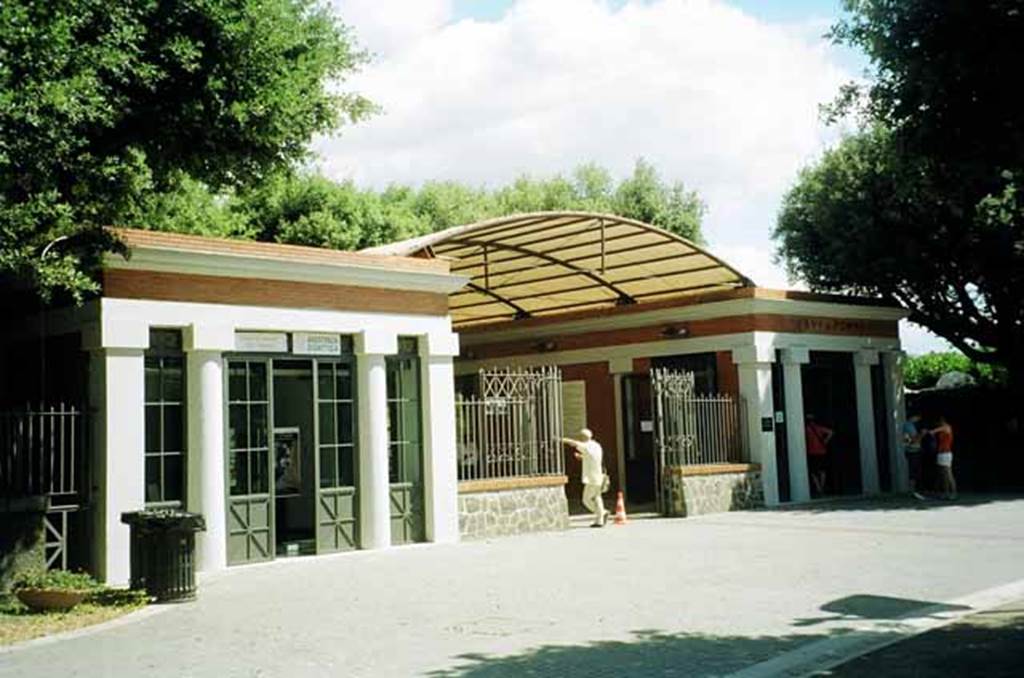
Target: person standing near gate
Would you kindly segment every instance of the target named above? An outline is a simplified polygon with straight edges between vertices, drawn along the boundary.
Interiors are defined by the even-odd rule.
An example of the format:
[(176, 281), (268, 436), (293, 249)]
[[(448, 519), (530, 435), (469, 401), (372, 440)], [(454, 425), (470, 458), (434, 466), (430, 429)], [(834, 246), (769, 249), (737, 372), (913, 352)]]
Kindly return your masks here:
[(944, 415), (939, 415), (937, 420), (938, 426), (929, 431), (935, 438), (937, 451), (936, 462), (939, 472), (943, 495), (945, 499), (953, 500), (957, 499), (957, 489), (952, 467), (953, 463), (953, 429)]
[(582, 501), (585, 507), (594, 513), (594, 522), (590, 527), (603, 527), (607, 520), (608, 512), (604, 507), (602, 496), (604, 480), (604, 474), (602, 462), (603, 450), (601, 446), (593, 437), (592, 431), (585, 428), (580, 431), (581, 440), (576, 440), (569, 438), (562, 438), (562, 442), (574, 448), (574, 456), (582, 462), (581, 480), (583, 485)]
[(820, 496), (825, 493), (827, 481), (827, 459), (828, 445), (834, 434), (832, 430), (816, 422), (813, 414), (807, 414), (805, 424), (806, 452), (814, 496)]
[(922, 486), (921, 477), (921, 450), (922, 446), (921, 441), (924, 433), (918, 429), (922, 418), (919, 414), (911, 414), (905, 421), (903, 429), (904, 453), (908, 464), (909, 484), (912, 496), (920, 501), (926, 499), (918, 490)]

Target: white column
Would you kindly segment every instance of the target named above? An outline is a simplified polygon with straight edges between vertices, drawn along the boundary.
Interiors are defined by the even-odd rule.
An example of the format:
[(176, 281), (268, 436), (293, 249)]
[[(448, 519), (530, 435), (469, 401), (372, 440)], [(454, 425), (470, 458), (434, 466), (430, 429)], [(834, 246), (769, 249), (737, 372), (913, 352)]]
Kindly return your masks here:
[(458, 336), (450, 333), (422, 336), (420, 343), (424, 433), (424, 481), (427, 539), (432, 542), (450, 543), (459, 541), (458, 500), (453, 357), (458, 354)]
[(227, 565), (225, 451), (224, 408), (224, 378), (222, 354), (218, 351), (192, 350), (187, 353), (188, 415), (188, 484), (187, 505), (189, 510), (204, 515), (206, 529), (198, 535), (197, 541), (199, 570), (208, 572), (224, 569)]
[(90, 401), (95, 411), (93, 416), (95, 532), (94, 545), (98, 577), (109, 585), (125, 585), (129, 582), (130, 566), (129, 527), (121, 522), (121, 513), (143, 509), (145, 504), (144, 423), (144, 356), (142, 348), (105, 348), (92, 350), (90, 364)]
[(740, 393), (745, 405), (749, 460), (760, 465), (765, 504), (771, 507), (779, 503), (775, 441), (774, 436), (774, 411), (772, 391), (771, 366), (774, 357), (772, 347), (758, 345), (733, 350), (733, 360), (738, 367)]
[(909, 472), (903, 447), (903, 427), (906, 415), (905, 410), (903, 372), (904, 353), (900, 351), (882, 352), (881, 356), (885, 388), (885, 408), (890, 442), (890, 459), (891, 487), (894, 492), (905, 492), (909, 490)]
[(790, 489), (790, 501), (795, 502), (804, 502), (810, 499), (809, 477), (806, 451), (805, 416), (802, 387), (802, 366), (810, 361), (808, 348), (794, 347), (781, 350), (781, 360), (783, 365), (786, 432)]
[(360, 546), (364, 549), (378, 549), (390, 547), (391, 542), (388, 456), (387, 401), (385, 355), (397, 352), (397, 335), (367, 331), (356, 337), (359, 434), (359, 462), (358, 475)]
[(879, 361), (877, 351), (862, 350), (854, 354), (854, 366), (859, 443), (860, 447), (860, 462), (862, 493), (867, 494), (877, 494), (880, 490), (877, 456), (871, 374), (871, 367)]

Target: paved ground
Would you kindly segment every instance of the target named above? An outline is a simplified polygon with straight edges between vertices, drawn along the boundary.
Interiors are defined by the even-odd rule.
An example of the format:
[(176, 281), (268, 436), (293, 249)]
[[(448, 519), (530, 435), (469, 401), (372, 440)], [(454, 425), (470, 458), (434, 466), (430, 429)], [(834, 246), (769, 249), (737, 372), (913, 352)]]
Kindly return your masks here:
[(293, 560), (238, 569), (202, 581), (200, 601), (87, 635), (0, 654), (0, 676), (300, 676), (567, 676), (720, 675), (741, 671), (748, 675), (796, 675), (820, 654), (858, 645), (858, 637), (878, 644), (906, 632), (907, 624), (929, 624), (994, 599), (1024, 576), (1024, 499), (969, 499), (957, 505), (889, 502), (822, 505), (812, 510), (748, 512), (677, 520), (647, 520), (601, 530), (584, 529), (457, 545), (416, 547)]

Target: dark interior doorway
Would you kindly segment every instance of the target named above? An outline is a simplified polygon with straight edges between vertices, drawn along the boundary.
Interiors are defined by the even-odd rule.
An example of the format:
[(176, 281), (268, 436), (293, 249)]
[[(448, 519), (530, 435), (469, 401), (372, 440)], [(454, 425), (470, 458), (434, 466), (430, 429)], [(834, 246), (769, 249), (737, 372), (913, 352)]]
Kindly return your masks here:
[(656, 496), (653, 421), (650, 377), (646, 375), (625, 375), (622, 380), (622, 411), (625, 475), (625, 499), (632, 509), (654, 510)]
[(853, 359), (853, 354), (848, 352), (811, 351), (809, 363), (802, 366), (803, 397), (805, 414), (812, 415), (818, 423), (832, 430), (834, 435), (827, 447), (825, 496), (861, 494), (860, 457)]
[(312, 360), (274, 360), (273, 365), (273, 413), (275, 521), (276, 533), (276, 552), (278, 556), (316, 553), (315, 516), (315, 467), (313, 455), (314, 436), (313, 369)]

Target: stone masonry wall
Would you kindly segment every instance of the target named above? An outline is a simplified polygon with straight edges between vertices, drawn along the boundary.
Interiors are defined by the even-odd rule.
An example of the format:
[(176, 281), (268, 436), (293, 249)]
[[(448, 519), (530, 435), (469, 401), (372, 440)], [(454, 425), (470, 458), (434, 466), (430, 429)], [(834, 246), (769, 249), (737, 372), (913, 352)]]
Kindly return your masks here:
[(717, 474), (685, 475), (678, 473), (679, 469), (670, 469), (670, 515), (681, 517), (748, 509), (761, 507), (764, 503), (760, 471), (734, 472)]
[(463, 539), (470, 540), (535, 532), (567, 529), (569, 524), (567, 502), (563, 486), (508, 489), (460, 494), (458, 499), (460, 532)]

